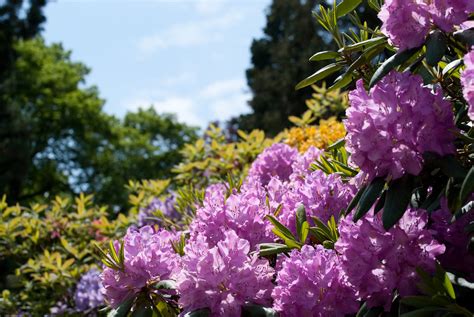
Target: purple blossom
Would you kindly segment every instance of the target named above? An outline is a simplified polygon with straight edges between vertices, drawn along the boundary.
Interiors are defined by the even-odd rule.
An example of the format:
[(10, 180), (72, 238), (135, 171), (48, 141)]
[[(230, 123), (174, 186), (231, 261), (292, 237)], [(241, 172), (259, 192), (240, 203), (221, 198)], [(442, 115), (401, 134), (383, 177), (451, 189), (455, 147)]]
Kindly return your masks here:
[(298, 151), (295, 149), (283, 143), (277, 143), (265, 149), (261, 154), (260, 153), (249, 169), (248, 176), (251, 179), (256, 179), (264, 186), (268, 184), (272, 177), (277, 177), (283, 181), (288, 180), (293, 171), (292, 166), (298, 155)]
[(138, 226), (141, 227), (147, 225), (151, 225), (156, 224), (160, 225), (164, 222), (162, 218), (166, 218), (172, 221), (179, 220), (181, 216), (174, 206), (176, 202), (176, 197), (173, 193), (163, 200), (159, 198), (154, 198), (145, 208), (141, 209), (138, 215)]
[(347, 118), (344, 122), (347, 132), (346, 140), (348, 149), (352, 154), (350, 158), (351, 162), (360, 167), (361, 171), (366, 174), (369, 180), (379, 176), (390, 176), (394, 179), (399, 178), (406, 173), (418, 175), (422, 169), (424, 152), (434, 152), (440, 155), (452, 154), (454, 150), (455, 128), (452, 107), (448, 101), (444, 100), (441, 90), (437, 89), (433, 92), (428, 88), (423, 86), (422, 78), (417, 75), (392, 71), (371, 89), (369, 94), (365, 89), (362, 80), (357, 81), (357, 89), (349, 93), (351, 106), (347, 111)]
[[(469, 212), (453, 222), (451, 222), (453, 216), (448, 207), (446, 198), (441, 199), (441, 208), (431, 214), (433, 222), (432, 225), (432, 229), (436, 231), (435, 238), (446, 246), (446, 252), (437, 257), (444, 268), (459, 273), (468, 280), (474, 282), (474, 253), (468, 249), (470, 238), (466, 228), (470, 223), (474, 222), (474, 212)], [(471, 196), (471, 204), (473, 200)]]
[(404, 50), (417, 47), (423, 44), (429, 32), (432, 24), (447, 32), (452, 32), (455, 25), (460, 25), (466, 21), (470, 13), (474, 12), (474, 4), (473, 0), (386, 0), (378, 16), (383, 23), (381, 29), (384, 34), (389, 38), (389, 42), (403, 51)]
[(444, 31), (449, 32), (453, 31), (453, 27), (462, 23), (466, 21), (469, 15), (474, 9), (474, 3), (470, 0), (433, 0), (429, 1), (425, 0), (420, 2), (428, 2), (429, 4), (427, 8), (435, 25)]
[(264, 218), (270, 211), (266, 203), (267, 192), (257, 181), (248, 183), (246, 188), (242, 188), (241, 192), (232, 193), (226, 200), (224, 191), (216, 191), (214, 195), (208, 194), (213, 199), (205, 199), (203, 206), (197, 210), (195, 218), (190, 226), (191, 240), (200, 235), (204, 236), (211, 247), (216, 245), (220, 240), (224, 239), (225, 232), (230, 229), (235, 231), (239, 237), (248, 240), (253, 250), (258, 243), (273, 241), (273, 235), (267, 222)]
[(272, 296), (274, 300), (274, 308), (280, 312), (282, 317), (287, 316), (342, 316), (357, 312), (359, 308), (355, 289), (347, 282), (340, 265), (338, 257), (333, 250), (327, 250), (320, 246), (314, 247), (306, 245), (300, 250), (293, 250), (288, 258), (283, 261), (282, 266), (278, 273), (276, 281), (277, 285), (273, 291)]
[(304, 178), (304, 176), (311, 172), (310, 170), (311, 164), (315, 162), (319, 158), (323, 151), (311, 145), (307, 150), (307, 151), (297, 156), (292, 165), (293, 172), (290, 176), (290, 179), (294, 181), (300, 179)]
[(244, 303), (252, 303), (270, 306), (270, 297), (273, 286), (272, 279), (274, 271), (268, 264), (267, 260), (259, 259), (256, 253), (249, 255), (250, 245), (247, 240), (240, 239), (234, 231), (229, 230), (224, 233), (224, 239), (218, 242), (216, 246), (210, 247), (206, 242), (206, 237), (198, 236), (192, 244), (188, 244), (185, 248), (185, 255), (182, 259), (183, 266), (177, 277), (177, 287), (181, 295), (179, 302), (184, 309), (184, 313), (203, 308), (209, 308), (212, 316), (241, 316), (241, 308)]
[[(179, 264), (179, 257), (172, 248), (171, 242), (178, 239), (176, 234), (164, 230), (156, 231), (153, 227), (145, 226), (138, 230), (130, 228), (124, 238), (124, 269), (119, 271), (108, 267), (104, 269), (101, 276), (105, 297), (112, 307), (116, 307), (122, 302), (142, 290), (151, 281), (170, 279), (177, 268)], [(118, 249), (118, 242), (115, 247)]]
[(423, 42), (430, 29), (430, 18), (426, 5), (419, 5), (416, 0), (386, 0), (378, 15), (379, 19), (383, 22), (381, 29), (384, 34), (389, 38), (389, 42), (403, 51), (404, 50), (420, 46)]
[(100, 272), (96, 269), (91, 269), (81, 277), (80, 281), (77, 284), (74, 296), (75, 305), (78, 311), (87, 311), (98, 307), (104, 305), (103, 289), (100, 277)]
[(394, 290), (397, 289), (401, 297), (416, 294), (418, 278), (416, 271), (417, 266), (429, 271), (435, 270), (435, 257), (445, 252), (445, 247), (434, 239), (431, 231), (426, 229), (427, 221), (427, 212), (423, 210), (414, 210), (408, 209), (398, 224), (387, 231), (383, 228), (381, 220), (381, 212), (374, 216), (369, 213), (355, 224), (350, 216), (340, 221), (339, 227), (340, 237), (335, 245), (335, 249), (341, 256), (341, 266), (347, 276), (350, 283), (356, 287), (360, 297), (367, 301), (368, 307), (383, 306), (387, 311), (390, 307)]
[(461, 73), (461, 81), (463, 88), (463, 95), (469, 106), (468, 115), (471, 120), (474, 120), (474, 50), (470, 51), (472, 52), (467, 53), (464, 57), (465, 70)]
[(283, 207), (279, 217), (280, 221), (294, 231), (296, 230), (295, 221), (296, 210), (300, 205), (304, 205), (308, 217), (313, 216), (318, 218), (324, 222), (326, 222), (333, 216), (338, 219), (340, 212), (347, 207), (354, 194), (354, 186), (344, 183), (339, 175), (335, 174), (326, 175), (323, 171), (317, 170), (308, 174), (303, 179), (287, 184), (288, 189), (282, 199)]

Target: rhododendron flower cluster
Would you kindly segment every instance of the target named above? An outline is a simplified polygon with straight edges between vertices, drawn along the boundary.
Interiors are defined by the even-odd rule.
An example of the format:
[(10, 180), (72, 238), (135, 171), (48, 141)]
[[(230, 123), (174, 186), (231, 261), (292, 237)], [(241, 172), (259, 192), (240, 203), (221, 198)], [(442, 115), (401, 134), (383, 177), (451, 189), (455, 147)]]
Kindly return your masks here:
[[(179, 261), (179, 257), (172, 248), (171, 241), (177, 240), (177, 235), (165, 230), (157, 230), (150, 226), (146, 226), (139, 229), (131, 228), (128, 231), (123, 240), (124, 246), (124, 265), (123, 270), (116, 270), (112, 268), (106, 267), (101, 274), (105, 297), (112, 307), (116, 307), (122, 302), (142, 290), (149, 282), (170, 279), (178, 266)], [(118, 253), (119, 247), (118, 242), (116, 248)]]
[(160, 224), (164, 221), (161, 218), (161, 216), (168, 219), (172, 221), (177, 221), (180, 217), (180, 213), (175, 209), (176, 197), (173, 193), (164, 200), (158, 198), (154, 198), (145, 208), (141, 209), (138, 215), (138, 226), (142, 226), (156, 224)]
[(266, 149), (259, 155), (253, 163), (248, 173), (249, 178), (254, 178), (264, 185), (268, 184), (268, 183), (272, 177), (276, 177), (283, 181), (283, 180), (287, 180), (292, 173), (292, 165), (298, 154), (298, 151), (288, 145), (281, 143), (277, 143)]
[(474, 120), (474, 50), (473, 50), (464, 56), (464, 64), (466, 68), (461, 74), (461, 81), (463, 88), (463, 93), (464, 97), (468, 104), (468, 115), (471, 120)]
[(216, 246), (210, 247), (203, 236), (197, 236), (195, 243), (186, 246), (182, 268), (177, 278), (178, 290), (181, 295), (179, 302), (186, 312), (201, 308), (209, 308), (212, 316), (241, 316), (241, 309), (243, 304), (250, 303), (270, 305), (270, 297), (273, 286), (272, 281), (274, 271), (265, 259), (259, 259), (256, 253), (249, 257), (250, 246), (249, 242), (238, 237), (234, 231), (230, 230), (224, 233), (224, 239), (218, 242)]
[(443, 156), (454, 152), (455, 127), (451, 103), (443, 99), (440, 88), (434, 91), (424, 86), (420, 76), (392, 71), (371, 89), (369, 93), (365, 90), (362, 79), (358, 81), (356, 90), (352, 91), (349, 95), (351, 106), (347, 111), (347, 118), (344, 122), (348, 133), (346, 139), (348, 149), (352, 154), (350, 159), (355, 164), (371, 179), (380, 176), (390, 176), (395, 179), (407, 174), (418, 175), (422, 169), (424, 152), (433, 152)]
[[(467, 225), (474, 222), (474, 213), (472, 212), (462, 216), (454, 222), (452, 222), (453, 215), (448, 208), (447, 201), (444, 197), (441, 201), (441, 208), (431, 214), (433, 222), (431, 227), (436, 231), (435, 238), (446, 246), (446, 252), (438, 257), (443, 267), (457, 272), (461, 272), (470, 281), (474, 282), (474, 253), (468, 249), (470, 238), (465, 229)], [(474, 201), (474, 197), (471, 197), (471, 202)]]
[(386, 0), (379, 13), (378, 17), (383, 22), (381, 30), (388, 37), (391, 44), (402, 50), (418, 47), (423, 43), (430, 30), (432, 25), (434, 25), (447, 32), (453, 31), (453, 27), (461, 24), (466, 21), (470, 13), (474, 11), (474, 3), (470, 0)]
[(300, 250), (294, 250), (283, 262), (276, 279), (276, 286), (272, 294), (275, 309), (281, 313), (281, 316), (343, 316), (357, 311), (359, 307), (355, 290), (352, 285), (347, 282), (341, 267), (339, 258), (334, 251), (325, 249), (321, 246), (314, 247), (306, 245)]
[(342, 219), (339, 225), (340, 238), (335, 245), (335, 249), (341, 256), (341, 266), (350, 282), (358, 291), (360, 297), (366, 299), (369, 307), (383, 306), (387, 311), (390, 307), (395, 288), (403, 296), (416, 294), (418, 278), (416, 271), (417, 267), (434, 272), (436, 256), (444, 253), (445, 247), (434, 239), (432, 232), (427, 229), (428, 217), (426, 210), (408, 210), (397, 225), (387, 231), (383, 228), (380, 212), (375, 216), (368, 214), (360, 220), (354, 223), (350, 217)]
[(79, 311), (87, 311), (98, 307), (103, 305), (104, 301), (102, 283), (100, 279), (100, 274), (99, 270), (95, 269), (91, 269), (86, 273), (82, 276), (76, 287), (74, 296), (75, 306)]

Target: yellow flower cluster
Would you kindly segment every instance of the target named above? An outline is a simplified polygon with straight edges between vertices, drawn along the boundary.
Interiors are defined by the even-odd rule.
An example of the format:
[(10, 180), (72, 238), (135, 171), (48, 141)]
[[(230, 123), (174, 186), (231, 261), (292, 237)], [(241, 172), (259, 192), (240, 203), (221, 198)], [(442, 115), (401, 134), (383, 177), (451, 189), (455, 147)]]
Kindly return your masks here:
[(295, 127), (290, 129), (287, 134), (286, 144), (295, 147), (301, 152), (305, 152), (311, 145), (321, 149), (324, 149), (332, 143), (345, 136), (345, 129), (343, 124), (334, 117), (332, 117), (326, 120), (320, 120), (319, 126), (315, 126)]

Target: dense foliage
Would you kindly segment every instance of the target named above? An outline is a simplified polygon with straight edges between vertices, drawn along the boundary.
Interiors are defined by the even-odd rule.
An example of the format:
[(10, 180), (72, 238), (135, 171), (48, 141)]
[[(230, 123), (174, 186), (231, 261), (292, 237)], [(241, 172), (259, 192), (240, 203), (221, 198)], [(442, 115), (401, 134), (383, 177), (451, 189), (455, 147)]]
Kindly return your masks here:
[[(129, 229), (122, 240), (116, 240), (103, 259), (105, 267), (102, 276), (105, 299), (114, 314), (125, 315), (143, 313), (160, 316), (346, 316), (394, 316), (455, 315), (472, 316), (473, 274), (472, 238), (474, 170), (472, 166), (473, 128), (470, 116), (472, 83), (470, 46), (474, 44), (468, 19), (474, 11), (468, 1), (370, 1), (370, 8), (379, 14), (381, 27), (370, 27), (353, 12), (362, 1), (345, 0), (329, 8), (321, 6), (315, 15), (319, 23), (330, 33), (339, 49), (316, 53), (311, 60), (332, 62), (298, 84), (297, 90), (325, 79), (330, 82), (328, 92), (349, 87), (348, 107), (344, 118), (345, 137), (323, 149), (305, 144), (303, 148), (294, 141), (308, 142), (306, 138), (295, 138), (296, 130), (286, 131), (279, 140), (263, 150), (246, 170), (235, 164), (236, 173), (216, 183), (198, 180), (193, 182), (195, 188), (205, 188), (197, 200), (181, 200), (192, 212), (186, 222), (175, 221), (169, 199), (151, 202), (174, 225), (157, 222)], [(291, 118), (304, 132), (317, 113), (311, 110), (299, 118)], [(348, 15), (359, 31), (341, 29), (337, 19)], [(207, 164), (198, 165), (205, 171), (201, 177), (211, 179), (215, 172), (204, 169)]]

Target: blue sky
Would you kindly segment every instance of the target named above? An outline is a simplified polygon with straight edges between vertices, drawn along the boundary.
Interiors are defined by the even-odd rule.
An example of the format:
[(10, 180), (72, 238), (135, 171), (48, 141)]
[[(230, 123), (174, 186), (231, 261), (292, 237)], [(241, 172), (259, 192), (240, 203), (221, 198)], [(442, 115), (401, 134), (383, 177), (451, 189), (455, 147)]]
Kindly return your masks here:
[(224, 120), (238, 114), (251, 111), (246, 103), (250, 96), (245, 79), (245, 70), (250, 64), (250, 47), (252, 39), (262, 35), (262, 29), (265, 24), (265, 10), (271, 0), (94, 0), (60, 0), (48, 4), (46, 11), (47, 19), (44, 35), (48, 43), (61, 41), (66, 49), (72, 50), (72, 58), (89, 66), (93, 70), (87, 79), (87, 85), (98, 85), (102, 98), (106, 99), (105, 111), (121, 117), (128, 111), (153, 104), (158, 112), (175, 112), (180, 121), (203, 127), (211, 120)]

